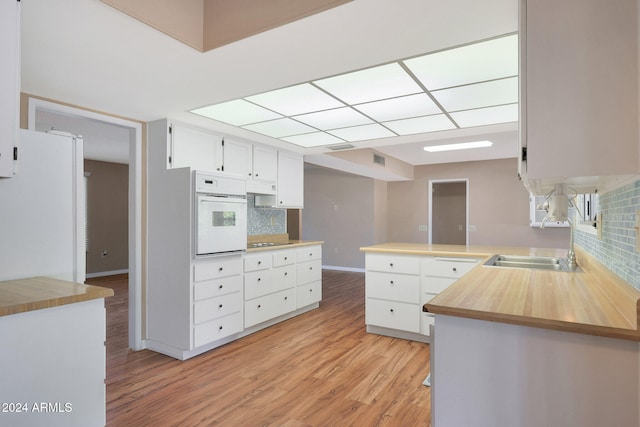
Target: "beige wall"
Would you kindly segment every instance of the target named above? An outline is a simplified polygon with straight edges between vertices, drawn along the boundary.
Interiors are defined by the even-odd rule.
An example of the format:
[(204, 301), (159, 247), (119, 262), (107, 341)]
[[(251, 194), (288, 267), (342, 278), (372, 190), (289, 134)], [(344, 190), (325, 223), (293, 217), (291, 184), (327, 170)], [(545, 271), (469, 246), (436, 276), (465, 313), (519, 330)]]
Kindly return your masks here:
[(466, 182), (446, 182), (434, 183), (432, 187), (432, 243), (437, 244), (451, 244), (466, 245)]
[(402, 242), (428, 242), (427, 232), (418, 232), (419, 225), (428, 223), (428, 180), (453, 179), (469, 179), (469, 225), (475, 225), (477, 230), (469, 232), (469, 245), (498, 245), (569, 248), (569, 229), (541, 229), (529, 227), (529, 204), (528, 193), (517, 177), (517, 159), (502, 159), (498, 160), (418, 166), (414, 169), (414, 181), (388, 183), (389, 226), (388, 235), (389, 241)]
[[(91, 173), (87, 180), (87, 194), (88, 242), (86, 264), (87, 274), (108, 272), (128, 269), (128, 165), (89, 160), (84, 161), (85, 173)], [(102, 255), (103, 251), (107, 251), (107, 255)]]
[(364, 268), (364, 255), (359, 251), (360, 247), (382, 242), (386, 240), (384, 234), (386, 210), (385, 203), (385, 184), (376, 185), (373, 179), (344, 173), (319, 167), (305, 167), (305, 197), (302, 218), (302, 239), (307, 240), (321, 240), (325, 242), (323, 246), (323, 264), (328, 266), (352, 268)]

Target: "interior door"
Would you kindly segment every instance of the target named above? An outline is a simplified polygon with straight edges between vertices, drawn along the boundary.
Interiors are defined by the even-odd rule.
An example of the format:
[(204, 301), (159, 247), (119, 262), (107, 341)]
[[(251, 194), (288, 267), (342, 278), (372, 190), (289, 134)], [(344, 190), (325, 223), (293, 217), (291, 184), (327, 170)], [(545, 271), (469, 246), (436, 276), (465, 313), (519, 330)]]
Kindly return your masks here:
[(436, 182), (432, 184), (432, 198), (431, 209), (432, 213), (431, 242), (434, 244), (444, 244), (467, 245), (467, 203), (466, 201), (467, 185), (465, 181), (456, 181), (454, 182)]

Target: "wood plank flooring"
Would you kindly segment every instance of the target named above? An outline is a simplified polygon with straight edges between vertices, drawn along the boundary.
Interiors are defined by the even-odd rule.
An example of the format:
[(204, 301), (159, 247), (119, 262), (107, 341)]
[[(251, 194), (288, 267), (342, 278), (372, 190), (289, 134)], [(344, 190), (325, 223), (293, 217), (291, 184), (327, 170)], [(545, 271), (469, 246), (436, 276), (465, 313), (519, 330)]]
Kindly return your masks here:
[(430, 389), (421, 384), (429, 370), (429, 345), (366, 333), (364, 322), (364, 274), (324, 270), (323, 275), (323, 300), (319, 308), (186, 361), (180, 361), (146, 350), (134, 352), (127, 349), (127, 275), (93, 279), (89, 283), (114, 288), (115, 296), (107, 299), (107, 426), (288, 426), (430, 426)]

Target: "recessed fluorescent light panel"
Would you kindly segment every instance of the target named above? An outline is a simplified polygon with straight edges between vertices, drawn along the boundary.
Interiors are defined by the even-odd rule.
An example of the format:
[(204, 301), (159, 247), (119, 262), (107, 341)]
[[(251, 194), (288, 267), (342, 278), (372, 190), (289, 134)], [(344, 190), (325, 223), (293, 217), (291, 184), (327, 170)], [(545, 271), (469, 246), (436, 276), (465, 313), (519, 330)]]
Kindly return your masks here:
[(428, 152), (438, 152), (458, 150), (489, 147), (494, 144), (490, 141), (477, 141), (473, 142), (459, 143), (440, 145), (430, 146), (425, 146), (424, 150)]
[(196, 109), (191, 112), (257, 133), (304, 147), (315, 147), (406, 135), (480, 126), (517, 121), (518, 91), (518, 35), (508, 35), (450, 49), (313, 81)]

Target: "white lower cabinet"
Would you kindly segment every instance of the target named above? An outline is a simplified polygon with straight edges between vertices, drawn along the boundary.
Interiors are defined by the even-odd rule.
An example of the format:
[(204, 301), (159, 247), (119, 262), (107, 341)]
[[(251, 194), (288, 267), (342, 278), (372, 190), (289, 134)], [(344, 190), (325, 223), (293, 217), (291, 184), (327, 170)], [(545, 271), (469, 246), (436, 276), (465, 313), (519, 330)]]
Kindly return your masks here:
[(295, 249), (276, 249), (252, 253), (245, 255), (244, 296), (244, 328), (253, 328), (265, 323), (266, 327), (271, 322), (276, 322), (281, 316), (298, 314), (304, 310), (317, 307), (322, 295), (321, 284), (322, 278), (321, 255), (321, 245), (313, 245)]
[(193, 318), (192, 322), (193, 338), (192, 349), (208, 344), (212, 342), (243, 331), (243, 320), (242, 273), (243, 265), (241, 256), (230, 256), (226, 257), (213, 258), (209, 260), (197, 262), (194, 266), (193, 297)]
[(462, 257), (439, 257), (415, 255), (404, 255), (368, 252), (365, 256), (365, 266), (366, 270), (365, 283), (366, 304), (365, 309), (365, 323), (369, 332), (426, 342), (430, 333), (430, 326), (434, 324), (434, 316), (430, 313), (424, 313), (422, 309), (423, 305), (457, 280), (478, 264), (478, 259)]

